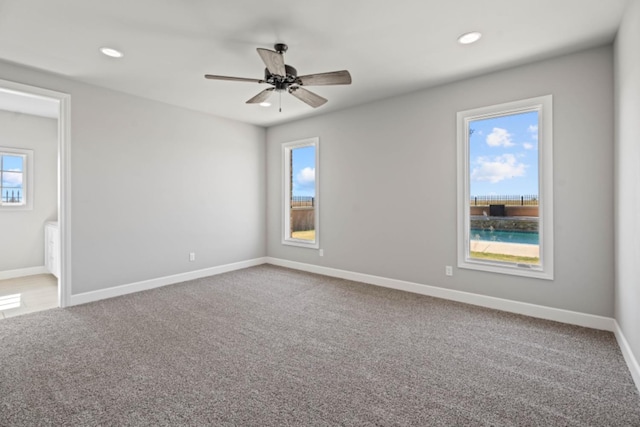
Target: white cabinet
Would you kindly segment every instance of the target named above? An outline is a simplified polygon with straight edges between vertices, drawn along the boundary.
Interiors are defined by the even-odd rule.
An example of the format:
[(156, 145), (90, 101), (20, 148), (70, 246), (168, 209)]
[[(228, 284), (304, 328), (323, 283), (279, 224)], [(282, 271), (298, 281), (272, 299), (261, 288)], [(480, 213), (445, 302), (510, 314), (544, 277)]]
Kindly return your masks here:
[(50, 273), (59, 278), (60, 266), (60, 236), (58, 224), (57, 222), (47, 222), (45, 225), (45, 245), (44, 249), (45, 255), (45, 266)]

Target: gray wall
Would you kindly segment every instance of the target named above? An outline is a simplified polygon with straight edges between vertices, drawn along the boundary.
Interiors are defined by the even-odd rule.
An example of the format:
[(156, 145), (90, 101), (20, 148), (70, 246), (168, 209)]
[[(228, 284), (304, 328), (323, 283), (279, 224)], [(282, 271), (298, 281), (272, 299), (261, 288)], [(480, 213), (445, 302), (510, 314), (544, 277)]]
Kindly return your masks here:
[[(265, 168), (264, 129), (72, 81), (50, 74), (0, 62), (0, 78), (69, 93), (71, 97), (71, 170), (72, 294), (76, 294), (265, 256)], [(188, 262), (188, 253), (196, 251), (196, 262)]]
[(0, 146), (34, 150), (34, 189), (33, 210), (22, 210), (18, 211), (0, 210), (0, 271), (44, 266), (44, 222), (57, 219), (57, 120), (0, 110)]
[[(426, 90), (412, 94), (270, 128), (267, 132), (267, 252), (268, 256), (509, 299), (603, 316), (613, 316), (613, 294), (613, 53), (610, 45)], [(553, 94), (554, 141), (555, 280), (547, 281), (454, 268), (454, 277), (444, 275), (444, 265), (456, 265), (456, 111), (547, 94)], [(281, 143), (314, 136), (320, 137), (321, 246), (325, 257), (319, 257), (316, 250), (281, 245)], [(582, 209), (587, 202), (593, 207)]]
[(631, 1), (615, 43), (616, 86), (615, 90), (616, 100), (616, 174), (615, 178), (616, 192), (615, 208), (616, 212), (616, 259), (615, 316), (636, 358), (640, 359), (640, 225), (639, 217), (640, 203), (640, 55), (640, 1)]
[[(301, 121), (274, 127), (265, 132), (262, 128), (226, 120), (84, 84), (35, 70), (0, 62), (0, 78), (71, 93), (71, 137), (73, 294), (269, 255), (275, 257), (611, 317), (614, 309), (613, 272), (613, 48), (602, 47)], [(549, 281), (456, 269), (452, 278), (444, 276), (444, 265), (456, 265), (456, 154), (455, 115), (457, 111), (545, 94), (554, 94), (555, 251), (556, 280)], [(326, 256), (320, 258), (315, 250), (281, 245), (281, 143), (312, 136), (320, 136), (321, 198), (321, 244)], [(575, 213), (587, 198), (594, 208)], [(197, 262), (187, 262), (190, 251), (197, 253)]]

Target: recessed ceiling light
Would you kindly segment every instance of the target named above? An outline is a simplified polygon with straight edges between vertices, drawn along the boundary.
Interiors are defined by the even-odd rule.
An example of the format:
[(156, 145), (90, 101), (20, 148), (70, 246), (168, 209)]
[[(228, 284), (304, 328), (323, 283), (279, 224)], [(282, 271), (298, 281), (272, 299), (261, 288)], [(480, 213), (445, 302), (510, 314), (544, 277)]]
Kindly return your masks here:
[(263, 107), (267, 107), (271, 106), (271, 103), (269, 102), (262, 102), (258, 104)]
[(458, 38), (458, 42), (461, 44), (470, 44), (475, 42), (479, 40), (482, 36), (483, 35), (479, 32), (475, 31), (473, 32), (465, 33)]
[(110, 57), (119, 58), (123, 57), (123, 53), (120, 51), (113, 48), (107, 47), (103, 47), (99, 49), (103, 54)]

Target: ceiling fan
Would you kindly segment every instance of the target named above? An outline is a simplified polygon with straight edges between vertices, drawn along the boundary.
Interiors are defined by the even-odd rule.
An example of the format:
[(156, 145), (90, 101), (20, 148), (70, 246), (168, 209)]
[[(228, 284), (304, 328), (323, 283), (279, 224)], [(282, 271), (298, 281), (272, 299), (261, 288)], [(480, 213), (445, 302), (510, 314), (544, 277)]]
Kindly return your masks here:
[(346, 70), (298, 76), (295, 68), (284, 63), (284, 53), (288, 48), (287, 44), (279, 43), (274, 45), (274, 50), (257, 48), (258, 53), (266, 66), (264, 79), (258, 79), (205, 74), (206, 79), (262, 83), (272, 85), (245, 102), (249, 104), (264, 103), (274, 91), (281, 93), (285, 91), (314, 108), (318, 107), (326, 103), (326, 99), (302, 87), (305, 86), (340, 85), (348, 85), (352, 82), (350, 73)]

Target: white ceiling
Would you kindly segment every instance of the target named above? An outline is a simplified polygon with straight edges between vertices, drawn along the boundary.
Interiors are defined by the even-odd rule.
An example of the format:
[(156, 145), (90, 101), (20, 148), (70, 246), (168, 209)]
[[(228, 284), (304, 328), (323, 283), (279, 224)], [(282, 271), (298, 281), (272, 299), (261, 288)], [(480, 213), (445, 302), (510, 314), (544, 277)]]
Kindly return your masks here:
[[(82, 81), (180, 106), (250, 123), (266, 126), (385, 98), (511, 66), (611, 42), (614, 38), (628, 0), (321, 0), (108, 0), (0, 0), (0, 59), (61, 74)], [(287, 94), (282, 95), (282, 113), (277, 112), (277, 102), (269, 108), (244, 103), (266, 86), (254, 83), (204, 80), (204, 73), (262, 79), (264, 66), (255, 49), (259, 47), (272, 49), (275, 42), (287, 43), (286, 63), (296, 67), (300, 75), (347, 69), (352, 73), (352, 86), (325, 86), (309, 88), (330, 101), (316, 110)], [(482, 31), (483, 38), (474, 45), (462, 46), (455, 41), (459, 35), (472, 30)], [(126, 56), (120, 59), (107, 58), (98, 51), (104, 45), (122, 50)]]

